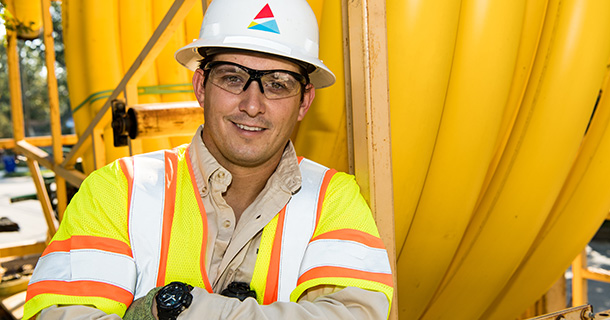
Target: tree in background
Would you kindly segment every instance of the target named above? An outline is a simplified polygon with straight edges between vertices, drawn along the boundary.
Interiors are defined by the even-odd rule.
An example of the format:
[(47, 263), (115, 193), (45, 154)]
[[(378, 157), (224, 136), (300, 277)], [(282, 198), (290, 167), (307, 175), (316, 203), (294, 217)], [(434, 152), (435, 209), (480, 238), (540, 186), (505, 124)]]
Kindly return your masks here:
[[(25, 128), (26, 136), (50, 135), (50, 125), (47, 83), (47, 73), (44, 54), (45, 48), (41, 34), (38, 38), (31, 40), (18, 40), (18, 48), (23, 99)], [(62, 27), (61, 22), (61, 4), (53, 1), (50, 10), (53, 23), (53, 36), (55, 44), (55, 52), (56, 58), (55, 69), (57, 80), (62, 128), (62, 134), (73, 133), (73, 125), (67, 86)], [(6, 38), (5, 34), (2, 38), (3, 45), (0, 46), (0, 138), (12, 138), (12, 126), (10, 112), (10, 103), (6, 47)], [(19, 28), (28, 27), (13, 21), (8, 21), (13, 18), (8, 14), (4, 2), (0, 0), (0, 22), (4, 24), (7, 20), (6, 28)]]

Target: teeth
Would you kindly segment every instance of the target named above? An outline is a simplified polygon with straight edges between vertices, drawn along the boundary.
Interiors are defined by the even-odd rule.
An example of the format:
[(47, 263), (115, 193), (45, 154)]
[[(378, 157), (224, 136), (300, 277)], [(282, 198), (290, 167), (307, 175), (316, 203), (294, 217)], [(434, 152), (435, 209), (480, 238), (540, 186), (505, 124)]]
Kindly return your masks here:
[(262, 129), (264, 128), (252, 127), (240, 124), (236, 124), (240, 129), (248, 131), (253, 131), (255, 132), (264, 130)]

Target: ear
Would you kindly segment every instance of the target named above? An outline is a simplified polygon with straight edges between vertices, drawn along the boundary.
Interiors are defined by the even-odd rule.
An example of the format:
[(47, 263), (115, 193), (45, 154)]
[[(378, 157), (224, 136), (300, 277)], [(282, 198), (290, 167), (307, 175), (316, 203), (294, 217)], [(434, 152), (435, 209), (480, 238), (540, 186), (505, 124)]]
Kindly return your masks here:
[(204, 80), (205, 78), (203, 70), (199, 68), (197, 68), (194, 73), (192, 80), (193, 90), (199, 104), (203, 107), (204, 99), (205, 95)]
[(305, 87), (305, 91), (301, 102), (299, 108), (299, 114), (297, 120), (298, 121), (302, 121), (309, 109), (315, 97), (315, 89), (313, 85), (309, 84)]

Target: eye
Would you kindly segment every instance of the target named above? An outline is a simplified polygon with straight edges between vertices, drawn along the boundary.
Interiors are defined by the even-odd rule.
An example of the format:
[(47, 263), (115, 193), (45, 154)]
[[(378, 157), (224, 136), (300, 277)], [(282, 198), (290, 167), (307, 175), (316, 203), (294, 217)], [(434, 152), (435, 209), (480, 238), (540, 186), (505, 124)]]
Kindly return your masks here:
[(281, 82), (277, 81), (276, 81), (269, 84), (272, 89), (279, 90), (286, 89), (286, 83)]
[(219, 85), (224, 86), (236, 86), (243, 85), (249, 77), (249, 75), (239, 68), (235, 66), (231, 65), (220, 64), (213, 67), (212, 71), (210, 75), (213, 82)]
[(246, 81), (245, 80), (242, 75), (237, 74), (233, 73), (235, 74), (226, 74), (221, 77), (222, 82), (228, 85), (237, 85), (242, 84)]
[(292, 92), (296, 86), (297, 82), (292, 76), (286, 73), (282, 72), (275, 72), (265, 76), (263, 80), (264, 80), (265, 90), (270, 90), (276, 92), (280, 92), (285, 91)]

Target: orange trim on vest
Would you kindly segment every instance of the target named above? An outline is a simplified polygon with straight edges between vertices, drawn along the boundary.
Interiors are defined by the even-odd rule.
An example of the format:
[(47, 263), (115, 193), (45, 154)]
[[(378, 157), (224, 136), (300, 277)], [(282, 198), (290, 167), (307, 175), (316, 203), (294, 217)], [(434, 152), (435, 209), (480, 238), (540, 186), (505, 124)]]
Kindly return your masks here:
[[(132, 199), (133, 185), (134, 176), (133, 175), (133, 161), (134, 163), (133, 156), (129, 158), (123, 158), (119, 159), (119, 163), (123, 173), (128, 183), (128, 189), (127, 210), (126, 208), (127, 214), (127, 221), (129, 221), (131, 204)], [(127, 234), (129, 234), (129, 222), (127, 225), (128, 231), (127, 229)]]
[(94, 249), (126, 255), (133, 258), (131, 248), (123, 242), (115, 239), (103, 237), (91, 236), (72, 236), (71, 238), (64, 240), (56, 240), (50, 243), (48, 247), (44, 251), (43, 256), (49, 253), (56, 252), (68, 252), (72, 250), (87, 249)]
[(116, 286), (102, 282), (90, 281), (73, 281), (69, 282), (61, 281), (49, 281), (42, 281), (31, 284), (28, 287), (26, 297), (26, 302), (37, 295), (46, 294), (55, 294), (71, 296), (90, 297), (101, 297), (120, 302), (128, 306), (133, 302), (133, 295), (128, 291)]
[(275, 236), (271, 254), (267, 279), (265, 286), (265, 295), (263, 301), (263, 305), (271, 304), (277, 300), (278, 290), (279, 268), (281, 252), (281, 247), (283, 230), (286, 211), (286, 206), (279, 213)]
[(311, 240), (312, 242), (317, 240), (324, 239), (335, 239), (342, 240), (353, 241), (364, 244), (372, 248), (385, 249), (383, 241), (379, 238), (365, 232), (353, 229), (337, 229), (317, 236)]
[(206, 269), (206, 256), (208, 236), (208, 229), (207, 216), (196, 182), (195, 176), (193, 171), (192, 166), (190, 155), (190, 144), (186, 150), (186, 154), (185, 156), (189, 174), (190, 174), (191, 183), (196, 200), (201, 214), (202, 222), (202, 245), (200, 257), (200, 263), (201, 275), (204, 282), (205, 288), (209, 293), (212, 293), (212, 287), (209, 280)]
[(165, 280), (169, 247), (172, 225), (174, 214), (176, 190), (176, 183), (177, 177), (176, 173), (178, 160), (175, 150), (173, 150), (164, 152), (165, 173), (164, 176), (165, 194), (163, 216), (162, 236), (160, 256), (158, 277), (157, 278), (157, 286), (161, 286), (165, 285)]
[(323, 179), (322, 185), (321, 185), (319, 194), (317, 207), (316, 218), (315, 227), (317, 230), (317, 226), (318, 226), (324, 200), (328, 186), (332, 178), (337, 171), (333, 169), (328, 169), (330, 170), (327, 170)]
[[(265, 289), (265, 295), (263, 301), (264, 305), (270, 304), (277, 301), (278, 292), (279, 272), (282, 240), (283, 236), (284, 222), (286, 210), (286, 205), (278, 214), (278, 222), (274, 239)], [(337, 171), (333, 169), (328, 169), (325, 174), (320, 188), (316, 210), (316, 220), (314, 230), (318, 225), (327, 188), (333, 176)], [(299, 165), (304, 159), (304, 157), (297, 157)]]
[(323, 267), (318, 267), (305, 272), (298, 280), (297, 285), (309, 280), (324, 278), (351, 278), (361, 280), (365, 280), (377, 282), (384, 284), (390, 287), (393, 287), (393, 280), (391, 274), (383, 273), (376, 273), (363, 271), (340, 267), (325, 266)]

